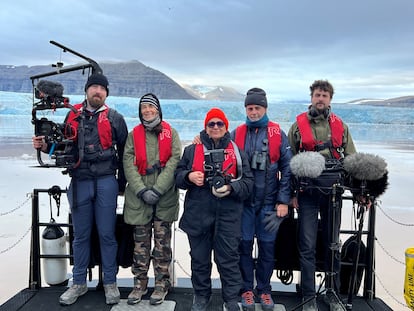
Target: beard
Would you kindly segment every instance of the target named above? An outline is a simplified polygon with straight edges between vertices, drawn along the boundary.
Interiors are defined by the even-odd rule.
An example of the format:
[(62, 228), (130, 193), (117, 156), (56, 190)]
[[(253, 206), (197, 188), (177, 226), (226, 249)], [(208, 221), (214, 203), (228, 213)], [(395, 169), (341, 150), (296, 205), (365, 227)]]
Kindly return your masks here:
[(87, 98), (88, 102), (88, 103), (92, 108), (97, 109), (101, 107), (104, 103), (105, 98), (102, 97), (96, 94)]

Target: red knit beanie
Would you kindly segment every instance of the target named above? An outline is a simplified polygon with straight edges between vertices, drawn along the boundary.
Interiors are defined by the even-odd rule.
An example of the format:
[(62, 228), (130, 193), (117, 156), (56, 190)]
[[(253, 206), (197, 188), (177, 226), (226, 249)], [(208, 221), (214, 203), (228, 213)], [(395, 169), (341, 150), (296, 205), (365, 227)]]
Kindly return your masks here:
[(217, 118), (223, 121), (227, 130), (229, 126), (229, 122), (225, 115), (223, 111), (218, 108), (213, 108), (209, 110), (206, 115), (204, 127), (206, 128), (209, 121), (214, 118)]

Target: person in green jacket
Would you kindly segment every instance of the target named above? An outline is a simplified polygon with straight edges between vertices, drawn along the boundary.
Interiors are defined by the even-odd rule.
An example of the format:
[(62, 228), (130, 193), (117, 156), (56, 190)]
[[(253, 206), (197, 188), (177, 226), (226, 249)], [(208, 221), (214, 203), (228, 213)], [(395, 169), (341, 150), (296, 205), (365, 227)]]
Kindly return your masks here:
[[(164, 301), (171, 284), (169, 270), (172, 258), (171, 241), (171, 231), (172, 223), (178, 218), (179, 204), (179, 193), (174, 181), (174, 173), (181, 156), (181, 144), (178, 132), (162, 119), (162, 113), (160, 103), (156, 95), (149, 93), (141, 97), (139, 104), (139, 117), (141, 121), (129, 134), (126, 142), (123, 160), (125, 175), (127, 182), (125, 194), (124, 219), (126, 223), (134, 226), (134, 238), (135, 246), (131, 270), (134, 276), (134, 287), (128, 298), (128, 304), (132, 305), (141, 301), (143, 295), (147, 294), (148, 276), (150, 261), (152, 256), (155, 280), (154, 290), (150, 298), (150, 304), (155, 305), (160, 304)], [(151, 251), (152, 236), (154, 240), (154, 247)]]
[[(292, 200), (292, 206), (298, 210), (298, 242), (299, 258), (301, 269), (301, 291), (304, 303), (302, 311), (318, 311), (315, 286), (316, 256), (318, 228), (320, 222), (324, 266), (326, 291), (322, 299), (329, 305), (330, 311), (336, 311), (345, 310), (337, 294), (340, 287), (340, 280), (339, 276), (340, 266), (339, 238), (341, 222), (342, 192), (332, 186), (338, 183), (338, 176), (333, 179), (329, 178), (329, 166), (332, 165), (340, 167), (343, 159), (349, 155), (356, 153), (356, 149), (349, 129), (339, 116), (333, 113), (331, 103), (334, 92), (332, 84), (326, 80), (316, 80), (310, 87), (311, 103), (306, 111), (298, 115), (295, 122), (291, 127), (288, 133), (288, 138), (294, 158), (298, 153), (309, 152), (317, 152), (325, 158), (324, 165), (328, 172), (313, 179), (312, 183), (308, 181), (302, 181), (292, 183), (298, 186), (295, 190), (295, 195)], [(317, 165), (316, 163), (303, 164), (304, 169)], [(307, 182), (309, 186), (304, 186)]]

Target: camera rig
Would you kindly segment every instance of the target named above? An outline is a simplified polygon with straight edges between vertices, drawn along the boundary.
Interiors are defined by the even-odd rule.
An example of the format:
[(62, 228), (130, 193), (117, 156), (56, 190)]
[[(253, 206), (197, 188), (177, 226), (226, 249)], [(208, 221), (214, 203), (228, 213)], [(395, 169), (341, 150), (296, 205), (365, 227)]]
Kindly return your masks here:
[(227, 174), (227, 171), (231, 168), (232, 164), (227, 167), (223, 169), (223, 165), (225, 158), (225, 149), (214, 149), (212, 150), (206, 150), (204, 153), (204, 170), (207, 175), (206, 181), (210, 183), (210, 185), (217, 189), (221, 188), (223, 185), (227, 184), (231, 181), (232, 177), (230, 174)]
[(65, 125), (57, 123), (44, 117), (38, 118), (36, 112), (47, 110), (56, 111), (56, 109), (65, 108), (69, 109), (76, 113), (79, 113), (70, 103), (69, 98), (63, 96), (64, 86), (57, 82), (45, 80), (38, 80), (43, 78), (62, 74), (75, 71), (82, 70), (82, 74), (88, 69), (88, 75), (95, 73), (104, 73), (97, 62), (61, 44), (51, 40), (50, 43), (60, 48), (65, 52), (69, 52), (87, 61), (87, 63), (71, 66), (64, 66), (62, 62), (57, 62), (57, 65), (51, 65), (57, 69), (49, 72), (32, 76), (30, 78), (32, 82), (33, 94), (32, 121), (31, 121), (34, 126), (34, 132), (35, 136), (44, 136), (45, 141), (49, 147), (49, 157), (53, 163), (45, 163), (42, 158), (42, 151), (37, 148), (37, 159), (40, 167), (57, 167), (66, 169), (65, 173), (79, 165), (82, 155), (81, 150), (75, 150), (74, 140), (69, 137), (65, 134)]

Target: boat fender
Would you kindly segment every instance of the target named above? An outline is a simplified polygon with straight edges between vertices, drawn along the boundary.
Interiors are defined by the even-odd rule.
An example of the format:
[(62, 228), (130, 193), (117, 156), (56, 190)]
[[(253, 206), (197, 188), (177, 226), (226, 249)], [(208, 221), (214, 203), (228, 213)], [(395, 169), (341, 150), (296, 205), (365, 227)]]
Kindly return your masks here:
[[(66, 237), (62, 228), (54, 224), (55, 222), (53, 218), (52, 218), (49, 225), (45, 228), (42, 234), (42, 251), (43, 255), (68, 255)], [(67, 281), (67, 258), (43, 258), (43, 267), (44, 275), (46, 283), (52, 286), (55, 285), (59, 285)]]

